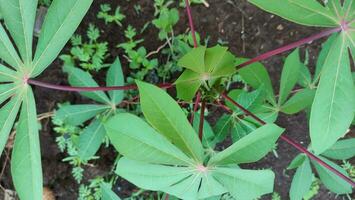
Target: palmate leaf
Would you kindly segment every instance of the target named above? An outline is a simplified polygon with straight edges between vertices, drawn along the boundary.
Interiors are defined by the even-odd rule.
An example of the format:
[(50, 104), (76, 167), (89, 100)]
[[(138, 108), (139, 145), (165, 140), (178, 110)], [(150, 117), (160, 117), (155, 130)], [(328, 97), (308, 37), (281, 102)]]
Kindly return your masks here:
[(333, 159), (340, 160), (344, 160), (349, 159), (355, 156), (355, 138), (350, 138), (352, 139), (346, 139), (337, 141), (334, 145), (323, 153), (321, 154), (324, 156)]
[(0, 24), (0, 50), (1, 48), (0, 54), (0, 58), (10, 65), (14, 68), (18, 69), (21, 65), (22, 67), (22, 62), (19, 57), (7, 34), (1, 23)]
[(102, 200), (122, 200), (111, 190), (111, 186), (110, 185), (106, 183), (102, 183), (100, 186), (101, 190)]
[(16, 129), (16, 135), (13, 149), (12, 153), (11, 166), (11, 171), (14, 184), (20, 198), (20, 199), (24, 199), (35, 200), (42, 199), (42, 190), (43, 186), (41, 160), (41, 154), (40, 149), (37, 116), (36, 111), (36, 107), (34, 97), (31, 88), (28, 86), (24, 92), (25, 92), (20, 116), (19, 123)]
[(150, 124), (161, 134), (162, 134), (170, 140), (185, 153), (193, 158), (197, 161), (203, 161), (203, 149), (198, 137), (191, 125), (189, 123), (184, 113), (177, 103), (175, 102), (173, 98), (168, 95), (162, 90), (153, 85), (141, 82), (137, 82), (138, 88), (139, 88), (142, 111), (145, 117)]
[(346, 39), (344, 33), (340, 33), (333, 44), (324, 63), (321, 77), (312, 107), (310, 121), (310, 131), (312, 146), (316, 154), (320, 154), (333, 145), (340, 137), (344, 136), (354, 117), (355, 103), (354, 84), (353, 84), (348, 53), (346, 45)]
[(275, 143), (284, 130), (274, 124), (267, 124), (257, 129), (251, 133), (237, 141), (237, 142), (221, 152), (218, 153), (211, 158), (209, 162), (210, 165), (225, 165), (230, 164), (251, 163), (257, 161), (263, 157), (274, 147)]
[(262, 9), (267, 11), (299, 24), (311, 26), (330, 27), (334, 27), (338, 26), (340, 21), (334, 13), (329, 9), (323, 6), (316, 0), (267, 0), (269, 1), (261, 0), (248, 0), (252, 3)]
[[(108, 86), (120, 86), (124, 85), (124, 78), (121, 65), (119, 58), (116, 58), (116, 59), (112, 65), (110, 67), (107, 73), (106, 80), (107, 87)], [(123, 99), (124, 98), (124, 94), (123, 90), (117, 90), (113, 91), (110, 91), (108, 92), (111, 99), (114, 104), (120, 103)]]
[(7, 28), (11, 34), (12, 37), (17, 46), (17, 47), (26, 66), (26, 67), (30, 67), (29, 65), (32, 60), (32, 51), (33, 31), (35, 20), (38, 0), (0, 0), (0, 11), (2, 14)]
[(38, 76), (47, 66), (51, 64), (58, 55), (64, 46), (70, 38), (80, 23), (84, 16), (88, 10), (93, 0), (72, 0), (68, 1), (58, 0), (54, 0), (49, 8), (43, 24), (35, 54), (33, 62), (32, 73), (32, 77)]
[(313, 180), (313, 175), (309, 159), (307, 157), (303, 157), (304, 159), (302, 164), (298, 167), (294, 176), (292, 180), (290, 191), (289, 195), (291, 200), (302, 200), (305, 195), (306, 195), (310, 188)]
[(16, 72), (0, 64), (0, 83), (13, 82), (17, 80), (19, 79), (16, 76)]
[(0, 104), (2, 104), (4, 102), (13, 95), (17, 92), (18, 86), (17, 86), (13, 83), (9, 83), (7, 84), (1, 84), (0, 87)]
[(281, 112), (288, 114), (293, 114), (297, 113), (306, 108), (312, 105), (313, 100), (315, 95), (315, 90), (309, 89), (308, 88), (300, 91), (299, 91), (295, 94), (287, 101), (281, 106)]

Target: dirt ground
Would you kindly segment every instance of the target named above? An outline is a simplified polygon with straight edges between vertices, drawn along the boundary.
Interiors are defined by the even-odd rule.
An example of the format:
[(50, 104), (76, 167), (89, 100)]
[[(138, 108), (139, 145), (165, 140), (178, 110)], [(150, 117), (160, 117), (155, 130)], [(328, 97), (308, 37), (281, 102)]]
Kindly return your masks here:
[[(253, 57), (259, 54), (316, 33), (319, 29), (297, 25), (262, 11), (243, 0), (208, 0), (210, 7), (198, 6), (193, 6), (192, 10), (196, 28), (203, 38), (209, 37), (210, 44), (216, 44), (219, 39), (225, 41), (235, 55), (242, 57)], [(114, 46), (124, 41), (124, 27), (130, 24), (137, 28), (141, 28), (148, 20), (153, 19), (154, 10), (151, 0), (132, 0), (128, 1), (106, 0), (95, 0), (89, 12), (80, 26), (77, 33), (85, 33), (89, 23), (93, 23), (103, 30), (101, 37), (109, 42), (111, 56), (107, 59), (108, 64), (117, 56), (121, 56), (123, 52)], [(77, 199), (78, 186), (71, 175), (71, 169), (69, 164), (60, 161), (66, 156), (60, 152), (55, 143), (55, 137), (50, 120), (42, 120), (42, 131), (40, 132), (44, 178), (44, 184), (53, 191), (57, 200), (68, 200)], [(288, 199), (288, 192), (294, 171), (284, 171), (288, 164), (299, 152), (294, 148), (283, 141), (279, 141), (277, 158), (271, 153), (264, 159), (258, 163), (242, 167), (257, 168), (272, 168), (276, 174), (275, 191), (279, 193), (283, 199)], [(45, 113), (53, 110), (57, 103), (68, 101), (81, 104), (84, 100), (79, 95), (66, 92), (52, 91), (41, 88), (35, 88), (38, 109), (38, 113)], [(309, 144), (308, 131), (305, 114), (302, 113), (291, 117), (287, 116), (281, 116), (278, 121), (279, 125), (286, 128), (288, 136), (305, 145)], [(97, 20), (96, 16), (100, 3), (110, 3), (114, 9), (118, 4), (127, 18), (124, 22), (122, 28), (115, 25), (106, 26), (102, 21)], [(115, 158), (115, 153), (109, 149), (102, 149), (99, 154), (102, 157), (86, 169), (85, 176), (86, 180), (97, 175), (104, 175), (110, 170)], [(61, 72), (61, 61), (57, 60), (52, 65), (39, 79), (42, 81), (57, 84), (67, 84), (66, 76)], [(276, 91), (278, 87), (284, 56), (280, 55), (269, 59), (263, 62), (267, 67), (272, 78)], [(151, 51), (155, 50), (162, 43), (157, 40), (157, 29), (150, 27), (142, 34), (145, 39), (144, 45)], [(7, 164), (1, 179), (1, 184), (4, 188), (13, 189), (11, 180), (9, 163)], [(115, 189), (121, 196), (127, 196), (134, 190), (133, 186), (124, 182), (117, 185)], [(315, 62), (315, 57), (318, 53), (321, 40), (308, 45), (312, 67)], [(180, 9), (181, 20), (176, 28), (176, 32), (184, 32), (187, 28), (187, 17), (183, 9)], [(315, 200), (337, 199), (322, 187)], [(143, 12), (138, 16), (132, 7), (136, 4), (140, 4)], [(1, 156), (0, 167), (4, 166), (5, 156)], [(127, 63), (123, 63), (124, 71), (128, 73)], [(213, 111), (209, 118), (214, 122)], [(68, 47), (63, 52), (68, 52)], [(269, 195), (264, 199), (270, 199)]]

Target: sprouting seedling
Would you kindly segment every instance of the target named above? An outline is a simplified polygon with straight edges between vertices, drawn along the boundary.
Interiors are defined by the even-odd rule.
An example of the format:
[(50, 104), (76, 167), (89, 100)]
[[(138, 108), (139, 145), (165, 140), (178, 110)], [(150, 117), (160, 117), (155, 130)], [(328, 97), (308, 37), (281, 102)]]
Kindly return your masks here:
[[(147, 122), (131, 114), (126, 113), (118, 114), (105, 124), (108, 135), (113, 145), (124, 156), (118, 162), (116, 173), (139, 187), (144, 189), (165, 192), (183, 199), (202, 199), (223, 194), (228, 192), (234, 196), (245, 200), (252, 199), (264, 194), (272, 192), (274, 176), (273, 172), (269, 170), (248, 170), (240, 169), (237, 164), (254, 162), (260, 159), (270, 151), (281, 134), (283, 129), (273, 124), (264, 125), (228, 148), (211, 156), (204, 153), (204, 149), (196, 133), (188, 121), (185, 114), (174, 100), (162, 90), (152, 85), (137, 81), (140, 93), (142, 110)], [(252, 147), (258, 145), (257, 149)]]
[(21, 199), (37, 200), (42, 198), (42, 175), (41, 158), (39, 140), (35, 99), (31, 87), (28, 83), (29, 78), (34, 78), (41, 74), (52, 62), (56, 58), (79, 24), (92, 3), (92, 0), (74, 0), (70, 1), (54, 0), (48, 10), (48, 13), (45, 18), (34, 55), (32, 57), (33, 34), (37, 5), (37, 0), (28, 0), (24, 1), (12, 0), (0, 0), (0, 12), (4, 18), (7, 30), (10, 34), (16, 46), (12, 44), (9, 36), (1, 22), (0, 27), (0, 57), (6, 64), (0, 66), (0, 102), (5, 103), (0, 110), (0, 152), (2, 152), (19, 111), (20, 113), (13, 150), (12, 149), (11, 170), (14, 185), (18, 194)]
[[(82, 93), (82, 95), (93, 100), (98, 103), (92, 104), (63, 105), (55, 112), (54, 119), (70, 126), (77, 126), (81, 125), (85, 122), (90, 121), (90, 123), (79, 136), (77, 145), (78, 151), (78, 156), (82, 161), (86, 161), (94, 156), (98, 150), (106, 135), (106, 132), (103, 126), (103, 123), (118, 112), (117, 105), (121, 103), (124, 97), (124, 92), (120, 89), (115, 91), (111, 91), (107, 94), (101, 91), (99, 91), (92, 93)], [(92, 78), (89, 73), (83, 71), (73, 66), (65, 66), (65, 70), (69, 76), (69, 83), (74, 86), (90, 87), (94, 87), (98, 85)], [(106, 77), (106, 82), (107, 86), (124, 85), (124, 79), (119, 59), (117, 58), (108, 70)]]
[(119, 6), (115, 9), (115, 13), (112, 15), (108, 13), (112, 10), (110, 4), (101, 4), (100, 7), (100, 11), (97, 15), (98, 19), (102, 19), (104, 20), (106, 24), (114, 22), (115, 23), (120, 26), (122, 26), (122, 21), (125, 17), (126, 16), (121, 13), (121, 10)]

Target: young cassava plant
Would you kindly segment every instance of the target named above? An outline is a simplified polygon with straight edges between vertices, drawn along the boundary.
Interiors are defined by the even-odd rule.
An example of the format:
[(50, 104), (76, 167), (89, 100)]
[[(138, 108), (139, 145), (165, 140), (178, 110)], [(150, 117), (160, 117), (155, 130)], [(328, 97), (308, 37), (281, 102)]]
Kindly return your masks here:
[[(58, 55), (79, 24), (92, 3), (92, 0), (73, 0), (69, 1), (55, 0), (52, 3), (45, 18), (34, 55), (32, 55), (33, 37), (33, 29), (35, 21), (38, 0), (0, 0), (0, 12), (2, 14), (7, 31), (5, 29), (2, 22), (0, 24), (0, 57), (6, 64), (0, 66), (0, 103), (3, 105), (0, 110), (0, 152), (4, 151), (3, 150), (18, 113), (19, 113), (18, 124), (16, 128), (16, 135), (12, 152), (11, 166), (11, 170), (13, 182), (20, 199), (37, 200), (42, 198), (42, 174), (41, 159), (36, 108), (35, 100), (31, 86), (27, 83), (28, 79), (37, 77), (47, 68)], [(13, 40), (15, 45), (12, 44), (11, 39)]]
[(182, 199), (203, 199), (228, 193), (241, 199), (250, 200), (273, 191), (274, 173), (270, 170), (249, 170), (241, 169), (237, 164), (256, 162), (268, 153), (284, 130), (273, 123), (262, 126), (221, 152), (217, 152), (211, 155), (206, 153), (195, 131), (188, 121), (187, 117), (177, 103), (167, 93), (153, 85), (137, 81), (141, 100), (141, 105), (145, 120), (128, 113), (119, 113), (108, 121), (104, 126), (112, 143), (119, 153), (124, 156), (118, 161), (116, 173), (141, 188), (149, 190), (162, 191)]

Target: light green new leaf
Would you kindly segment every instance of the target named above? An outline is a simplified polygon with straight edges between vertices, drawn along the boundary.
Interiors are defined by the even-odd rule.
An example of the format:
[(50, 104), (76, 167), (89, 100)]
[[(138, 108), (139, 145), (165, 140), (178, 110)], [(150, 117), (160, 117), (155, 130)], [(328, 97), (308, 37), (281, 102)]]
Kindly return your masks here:
[(177, 97), (186, 101), (191, 101), (202, 84), (201, 75), (191, 70), (187, 69), (186, 69), (176, 81), (175, 83), (176, 85), (177, 93)]
[(125, 113), (121, 113), (113, 117), (104, 125), (111, 142), (118, 151), (120, 153), (126, 157), (134, 160), (160, 164), (188, 165), (193, 161), (172, 144), (163, 136), (158, 133), (145, 122), (141, 119), (131, 114)]
[(178, 62), (178, 66), (182, 66), (183, 67), (191, 70), (200, 74), (205, 72), (205, 59), (206, 47), (202, 47), (204, 46), (196, 48), (193, 49), (179, 60)]
[(75, 126), (80, 125), (86, 121), (94, 117), (98, 114), (108, 109), (110, 109), (110, 107), (103, 105), (83, 104), (85, 105), (64, 105), (59, 108), (55, 113), (54, 118), (55, 119), (62, 121), (63, 123)]
[(20, 199), (37, 200), (42, 199), (43, 182), (42, 177), (41, 156), (39, 138), (38, 125), (35, 102), (32, 90), (28, 87), (24, 96), (18, 125), (16, 129), (16, 135), (13, 149), (12, 153), (11, 166), (11, 171), (14, 184), (16, 190), (20, 198)]
[[(64, 66), (64, 71), (68, 73), (68, 78), (70, 85), (78, 87), (99, 87), (97, 83), (88, 72), (82, 70), (78, 68), (71, 66)], [(111, 102), (110, 101), (106, 94), (102, 91), (95, 91), (93, 92), (81, 92), (80, 94), (91, 99), (101, 103), (105, 103), (109, 104)]]
[[(253, 108), (260, 106), (261, 106), (262, 102), (264, 99), (263, 87), (261, 87), (256, 90), (251, 92), (247, 92), (247, 91), (241, 89), (237, 89), (231, 90), (228, 94), (229, 98), (230, 97), (241, 105), (246, 109), (253, 111)], [(240, 109), (231, 103), (230, 102), (226, 102), (226, 105), (230, 108), (237, 111), (242, 112)]]
[(96, 153), (99, 149), (105, 137), (106, 133), (103, 123), (98, 120), (94, 120), (90, 125), (86, 127), (79, 137), (78, 148), (78, 155), (81, 159), (82, 160), (88, 160), (96, 154)]
[[(254, 63), (250, 65), (249, 65), (238, 70), (238, 71), (242, 78), (247, 84), (251, 85), (254, 89), (258, 89), (259, 87), (263, 86), (268, 100), (272, 103), (275, 104), (275, 100), (274, 93), (272, 85), (269, 74), (268, 73), (264, 66), (260, 63)], [(246, 59), (237, 59), (241, 62)]]
[(0, 64), (0, 83), (5, 82), (13, 82), (19, 79), (16, 76), (16, 72)]
[(186, 116), (182, 110), (172, 97), (169, 96), (166, 92), (159, 88), (153, 85), (137, 81), (138, 88), (139, 88), (142, 111), (145, 117), (149, 123), (154, 128), (161, 134), (165, 136), (168, 140), (173, 141), (175, 145), (188, 155), (195, 159), (197, 161), (203, 161), (203, 150), (201, 142), (199, 140), (198, 136), (191, 125), (189, 123)]
[(234, 198), (244, 200), (252, 200), (257, 198), (265, 194), (273, 192), (275, 174), (270, 170), (246, 170), (240, 169), (224, 168), (218, 167), (213, 171), (213, 175), (224, 187), (228, 189), (228, 191)]
[(334, 42), (334, 43), (325, 61), (321, 77), (312, 107), (310, 119), (310, 134), (313, 148), (316, 154), (320, 154), (333, 145), (340, 137), (344, 136), (354, 117), (355, 96), (354, 92), (355, 90), (352, 78), (348, 53), (345, 43), (345, 37), (342, 33)]
[(250, 0), (248, 1), (264, 10), (282, 17), (288, 20), (304, 25), (311, 26), (330, 27), (334, 27), (338, 25), (338, 19), (334, 16), (330, 10), (322, 6), (320, 3), (315, 0), (256, 0)]
[(274, 124), (266, 124), (241, 139), (226, 149), (214, 155), (209, 161), (209, 165), (216, 165), (220, 166), (221, 165), (232, 164), (247, 163), (256, 162), (267, 154), (275, 145), (275, 143), (284, 130)]
[(8, 29), (13, 39), (16, 44), (22, 58), (25, 64), (29, 65), (32, 60), (32, 50), (33, 32), (36, 14), (38, 0), (0, 0), (0, 11), (2, 14), (5, 21), (6, 26)]
[(337, 141), (331, 148), (325, 151), (322, 155), (329, 158), (339, 160), (344, 160), (349, 159), (355, 156), (355, 138), (350, 138), (352, 139), (346, 139)]
[(297, 49), (291, 53), (286, 59), (282, 72), (281, 79), (279, 94), (279, 98), (278, 103), (280, 107), (285, 101), (286, 101), (289, 94), (296, 84), (299, 78), (300, 70), (303, 64), (300, 60), (299, 51), (299, 49)]
[(45, 68), (53, 62), (79, 25), (84, 16), (88, 10), (93, 0), (72, 0), (68, 1), (58, 0), (53, 0), (49, 8), (43, 24), (34, 58), (33, 65), (32, 77), (39, 75)]
[(1, 84), (0, 87), (0, 104), (2, 104), (4, 102), (9, 98), (16, 93), (18, 88), (18, 87), (14, 85), (16, 84), (11, 83), (7, 84)]
[(307, 158), (306, 155), (302, 154), (298, 154), (291, 162), (287, 168), (287, 170), (298, 168), (300, 166), (301, 166), (306, 159)]
[(110, 185), (106, 183), (102, 183), (100, 186), (101, 190), (102, 200), (122, 200), (111, 190), (111, 186)]
[[(317, 162), (313, 161), (312, 162), (323, 184), (331, 191), (338, 194), (344, 194), (351, 193), (352, 191), (352, 186), (347, 182), (324, 167), (320, 165)], [(341, 173), (347, 176), (348, 176), (347, 172), (342, 168), (334, 163), (326, 159), (327, 158), (320, 157), (322, 160), (334, 168)]]
[(308, 107), (313, 104), (312, 103), (314, 98), (315, 92), (315, 90), (307, 89), (303, 89), (295, 94), (287, 101), (281, 107), (281, 111), (287, 114), (294, 114), (299, 112), (304, 109)]
[[(110, 67), (107, 73), (106, 80), (107, 86), (123, 86), (124, 84), (124, 78), (122, 70), (121, 62), (120, 62), (119, 58), (116, 58), (116, 59), (114, 62)], [(123, 100), (124, 96), (124, 91), (122, 90), (113, 90), (115, 91), (110, 91), (108, 92), (111, 99), (114, 104), (118, 104), (119, 103)]]
[(313, 175), (309, 159), (307, 158), (306, 158), (301, 166), (297, 168), (296, 172), (292, 180), (290, 191), (289, 195), (291, 200), (302, 200), (304, 195), (306, 195), (310, 188), (313, 180)]
[(14, 96), (9, 102), (0, 109), (0, 156), (7, 142), (9, 135), (10, 131), (11, 131), (18, 112), (22, 101), (22, 95), (21, 94)]
[(8, 36), (0, 22), (0, 58), (10, 65), (14, 68), (19, 68), (21, 65), (22, 67), (22, 62), (17, 53)]

